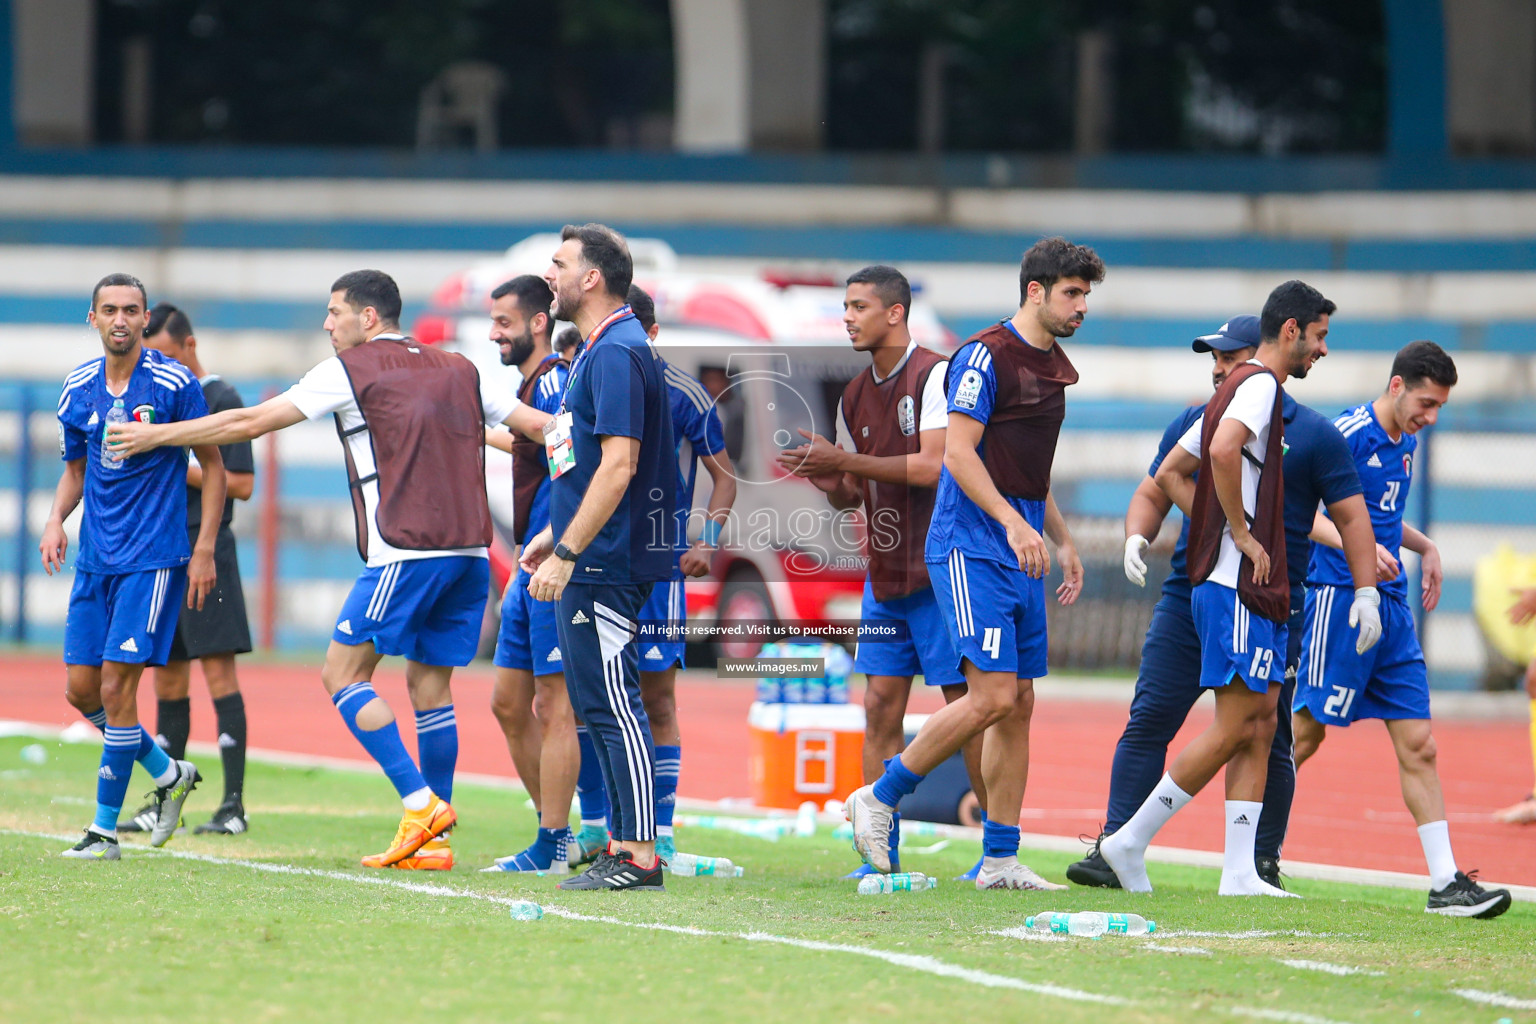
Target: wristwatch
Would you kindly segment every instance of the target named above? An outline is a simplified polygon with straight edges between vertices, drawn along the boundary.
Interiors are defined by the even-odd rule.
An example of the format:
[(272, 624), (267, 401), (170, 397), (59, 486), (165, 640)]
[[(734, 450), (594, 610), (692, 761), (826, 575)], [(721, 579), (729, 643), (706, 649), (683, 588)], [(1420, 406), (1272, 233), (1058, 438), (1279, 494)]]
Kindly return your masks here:
[(562, 542), (557, 544), (554, 550), (554, 554), (561, 559), (573, 563), (577, 561), (579, 557), (579, 553), (573, 551), (564, 543)]

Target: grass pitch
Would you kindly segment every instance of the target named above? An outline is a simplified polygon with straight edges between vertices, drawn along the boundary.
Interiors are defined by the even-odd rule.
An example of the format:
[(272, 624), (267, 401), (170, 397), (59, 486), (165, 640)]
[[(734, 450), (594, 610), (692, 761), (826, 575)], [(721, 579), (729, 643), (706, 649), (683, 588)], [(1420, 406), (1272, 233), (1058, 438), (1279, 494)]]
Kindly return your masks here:
[[(450, 873), (364, 870), (356, 859), (388, 844), (398, 820), (398, 804), (382, 776), (251, 764), (247, 784), (252, 831), (239, 837), (178, 836), (161, 852), (126, 838), (120, 864), (79, 863), (58, 858), (91, 816), (99, 746), (46, 742), (47, 763), (28, 764), (19, 752), (34, 740), (0, 739), (0, 941), (8, 982), (0, 988), (0, 1020), (69, 1022), (85, 1014), (136, 1021), (593, 1020), (719, 1021), (1014, 1020), (1045, 1012), (1055, 1022), (1234, 1020), (1333, 1022), (1536, 1020), (1536, 908), (1520, 903), (1496, 921), (1446, 920), (1423, 913), (1423, 892), (1292, 880), (1305, 900), (1218, 899), (1216, 871), (1153, 864), (1153, 896), (1078, 889), (1065, 893), (982, 893), (951, 879), (979, 856), (977, 843), (912, 838), (903, 865), (943, 879), (931, 893), (860, 897), (840, 876), (857, 862), (848, 846), (827, 834), (772, 842), (720, 831), (680, 828), (681, 850), (730, 857), (748, 870), (741, 880), (669, 878), (667, 893), (561, 893), (552, 878), (479, 874), (474, 870), (526, 845), (536, 824), (521, 792), (463, 784), (456, 793), (458, 869)], [(1023, 938), (1024, 917), (1037, 911), (1079, 909), (1132, 910), (1158, 921), (1150, 939)], [(217, 759), (203, 757), (206, 782), (187, 805), (189, 824), (206, 819), (218, 800)], [(514, 922), (505, 908), (511, 899), (534, 899), (547, 908), (541, 922)], [(1027, 851), (1026, 860), (1048, 877), (1061, 879), (1068, 855)]]

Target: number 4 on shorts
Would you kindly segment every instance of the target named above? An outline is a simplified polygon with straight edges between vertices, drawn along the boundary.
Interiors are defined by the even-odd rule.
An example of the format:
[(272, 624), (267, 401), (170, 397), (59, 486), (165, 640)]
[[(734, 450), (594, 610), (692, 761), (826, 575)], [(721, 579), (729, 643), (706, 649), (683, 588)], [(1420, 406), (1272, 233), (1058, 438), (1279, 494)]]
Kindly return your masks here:
[(1001, 627), (984, 628), (981, 649), (995, 659), (999, 657), (1001, 638)]

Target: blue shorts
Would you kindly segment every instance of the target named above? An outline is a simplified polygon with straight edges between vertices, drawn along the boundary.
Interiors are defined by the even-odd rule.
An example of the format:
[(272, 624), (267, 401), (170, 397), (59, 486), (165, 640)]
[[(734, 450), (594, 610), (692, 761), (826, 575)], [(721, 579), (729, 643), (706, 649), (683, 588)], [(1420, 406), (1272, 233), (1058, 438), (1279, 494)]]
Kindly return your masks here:
[(854, 670), (870, 675), (912, 677), (921, 673), (926, 684), (934, 686), (962, 685), (966, 682), (958, 667), (958, 659), (934, 588), (929, 586), (903, 597), (882, 602), (875, 599), (870, 581), (866, 579), (862, 601), (859, 638), (854, 661)]
[(1200, 686), (1207, 688), (1222, 688), (1237, 677), (1253, 692), (1267, 693), (1270, 686), (1284, 683), (1289, 626), (1253, 614), (1240, 600), (1236, 589), (1208, 581), (1194, 587), (1191, 602), (1193, 618), (1201, 643)]
[(98, 574), (77, 569), (70, 595), (65, 625), (64, 662), (69, 665), (99, 666), (105, 661), (162, 666), (167, 663), (186, 592), (186, 566), (182, 566), (119, 574)]
[(401, 655), (420, 664), (456, 667), (467, 666), (476, 654), (489, 585), (489, 561), (484, 557), (457, 555), (406, 560), (364, 570), (343, 604), (332, 639), (349, 647), (371, 641), (381, 655)]
[(1008, 672), (1022, 679), (1040, 679), (1048, 673), (1048, 635), (1045, 605), (1044, 579), (1033, 578), (1015, 567), (966, 556), (957, 549), (950, 552), (947, 562), (927, 563), (936, 599), (954, 650), (957, 667), (966, 659), (984, 672)]
[(1410, 608), (1403, 598), (1383, 593), (1380, 608), (1383, 630), (1380, 641), (1362, 655), (1356, 653), (1357, 631), (1348, 626), (1348, 613), (1353, 600), (1353, 587), (1321, 585), (1309, 588), (1306, 600), (1306, 629), (1293, 709), (1306, 708), (1319, 723), (1346, 727), (1354, 720), (1366, 718), (1390, 720), (1431, 718), (1426, 664)]
[(497, 667), (529, 671), (536, 675), (561, 674), (565, 671), (557, 633), (555, 603), (535, 601), (528, 592), (529, 573), (520, 568), (507, 588), (503, 600), (494, 663)]
[(686, 621), (686, 602), (684, 580), (680, 577), (655, 583), (639, 615), (639, 632), (636, 640), (640, 654), (640, 672), (663, 671), (673, 666), (683, 666), (686, 646), (681, 630)]

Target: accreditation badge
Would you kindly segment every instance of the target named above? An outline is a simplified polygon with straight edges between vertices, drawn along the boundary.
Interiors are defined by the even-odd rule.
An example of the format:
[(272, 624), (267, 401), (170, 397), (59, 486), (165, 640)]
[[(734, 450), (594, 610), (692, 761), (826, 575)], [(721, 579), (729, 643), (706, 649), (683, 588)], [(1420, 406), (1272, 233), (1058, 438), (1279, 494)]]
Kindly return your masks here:
[(547, 462), (551, 479), (558, 478), (576, 465), (572, 439), (573, 416), (569, 411), (561, 411), (543, 426)]

